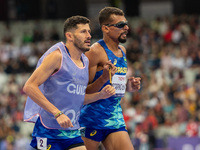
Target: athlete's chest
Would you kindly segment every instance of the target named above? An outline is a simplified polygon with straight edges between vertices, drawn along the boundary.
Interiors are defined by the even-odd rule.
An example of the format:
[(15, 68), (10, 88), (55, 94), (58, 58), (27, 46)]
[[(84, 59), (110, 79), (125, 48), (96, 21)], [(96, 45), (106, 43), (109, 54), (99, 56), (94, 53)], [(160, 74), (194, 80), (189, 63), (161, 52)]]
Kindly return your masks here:
[(118, 60), (122, 58), (124, 56), (121, 50), (120, 49), (115, 51), (107, 50), (102, 51), (99, 61), (99, 62), (97, 66), (99, 67), (103, 67), (105, 63), (107, 63), (108, 60), (110, 60), (114, 59), (112, 60), (116, 59), (114, 60), (118, 59)]

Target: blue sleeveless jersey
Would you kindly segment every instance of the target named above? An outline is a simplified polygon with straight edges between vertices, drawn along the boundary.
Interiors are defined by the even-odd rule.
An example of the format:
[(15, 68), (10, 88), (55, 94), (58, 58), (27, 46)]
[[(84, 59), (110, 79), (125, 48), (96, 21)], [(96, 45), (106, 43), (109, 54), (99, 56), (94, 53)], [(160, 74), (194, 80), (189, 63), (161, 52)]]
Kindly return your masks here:
[[(111, 50), (110, 51), (103, 40), (99, 40), (98, 42), (105, 50), (107, 54), (109, 60), (117, 67), (117, 71), (113, 77), (112, 78), (112, 85), (115, 87), (116, 91), (116, 95), (113, 96), (107, 99), (98, 100), (98, 101), (85, 105), (83, 107), (81, 111), (81, 115), (79, 121), (81, 127), (85, 127), (99, 129), (117, 129), (125, 126), (125, 124), (120, 103), (121, 97), (123, 97), (126, 89), (126, 80), (127, 66), (127, 62), (125, 54), (121, 49), (121, 51), (123, 55), (122, 57), (116, 57)], [(96, 72), (96, 74), (93, 82), (99, 78), (102, 74), (103, 70)], [(103, 86), (101, 89), (107, 85), (108, 84), (110, 84), (110, 81), (107, 81)]]

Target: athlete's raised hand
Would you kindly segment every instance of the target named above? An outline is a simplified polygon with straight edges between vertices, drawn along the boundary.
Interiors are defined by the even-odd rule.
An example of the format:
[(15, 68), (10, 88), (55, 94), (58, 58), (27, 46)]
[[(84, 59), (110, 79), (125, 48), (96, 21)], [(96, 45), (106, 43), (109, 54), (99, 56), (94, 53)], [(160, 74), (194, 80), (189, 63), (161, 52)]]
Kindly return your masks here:
[(110, 77), (109, 71), (111, 71), (111, 76), (113, 76), (117, 70), (116, 66), (113, 64), (112, 64), (110, 60), (108, 61), (104, 64), (102, 78), (103, 76), (103, 79), (107, 81), (108, 79), (109, 81)]
[(126, 89), (128, 92), (132, 92), (136, 91), (140, 89), (141, 78), (139, 77), (134, 78), (136, 77), (130, 77), (127, 81)]

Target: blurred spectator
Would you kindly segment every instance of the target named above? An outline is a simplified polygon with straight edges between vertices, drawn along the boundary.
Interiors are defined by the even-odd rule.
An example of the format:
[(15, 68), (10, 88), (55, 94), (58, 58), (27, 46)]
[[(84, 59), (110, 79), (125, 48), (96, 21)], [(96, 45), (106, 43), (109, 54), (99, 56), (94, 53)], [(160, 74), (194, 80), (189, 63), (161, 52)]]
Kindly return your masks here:
[(1, 30), (3, 34), (2, 41), (4, 43), (8, 43), (8, 44), (12, 43), (13, 39), (13, 35), (11, 31), (10, 24), (9, 23), (5, 23), (4, 25), (5, 29), (3, 31)]
[(26, 31), (23, 33), (22, 42), (22, 43), (27, 44), (25, 43), (29, 43), (33, 41), (33, 38), (31, 34)]
[(194, 118), (192, 116), (189, 120), (188, 124), (187, 122), (186, 130), (186, 134), (189, 138), (190, 137), (198, 136), (198, 125)]

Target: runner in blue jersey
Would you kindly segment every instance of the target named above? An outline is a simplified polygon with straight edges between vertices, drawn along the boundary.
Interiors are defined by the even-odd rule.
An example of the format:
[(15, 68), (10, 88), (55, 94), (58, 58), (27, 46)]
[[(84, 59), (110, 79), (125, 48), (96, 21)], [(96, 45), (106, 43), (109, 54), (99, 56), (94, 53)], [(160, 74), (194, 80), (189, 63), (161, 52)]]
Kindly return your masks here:
[(83, 54), (90, 49), (90, 41), (91, 37), (90, 32), (89, 19), (81, 16), (74, 16), (67, 19), (64, 24), (64, 34), (66, 38), (66, 43), (60, 42), (54, 45), (43, 54), (43, 55), (39, 60), (36, 69), (25, 84), (23, 90), (28, 96), (24, 113), (24, 120), (28, 122), (34, 122), (35, 124), (32, 136), (31, 146), (36, 149), (43, 150), (66, 150), (70, 149), (77, 150), (86, 150), (86, 149), (81, 138), (79, 128), (80, 128), (79, 121), (80, 111), (83, 105), (100, 99), (109, 97), (115, 94), (115, 89), (111, 86), (107, 86), (100, 91), (93, 94), (84, 94), (89, 80), (88, 68), (89, 63), (88, 58)]
[[(87, 150), (97, 150), (100, 142), (102, 142), (106, 150), (132, 150), (134, 149), (129, 136), (127, 132), (124, 120), (120, 103), (121, 98), (124, 96), (126, 90), (130, 92), (140, 89), (140, 78), (131, 77), (128, 79), (126, 79), (127, 67), (126, 52), (125, 48), (121, 45), (119, 45), (120, 41), (122, 43), (126, 42), (128, 30), (129, 29), (127, 21), (122, 10), (114, 7), (106, 7), (100, 11), (99, 16), (99, 20), (102, 32), (103, 32), (103, 39), (95, 43), (91, 46), (91, 50), (85, 53), (89, 60), (89, 84), (87, 88), (87, 93), (91, 93), (99, 91), (107, 85), (111, 84), (115, 89), (116, 94), (109, 98), (104, 99), (85, 105), (84, 106), (81, 111), (80, 122), (82, 128), (82, 138), (86, 146)], [(109, 67), (111, 71), (112, 78), (109, 77)]]

